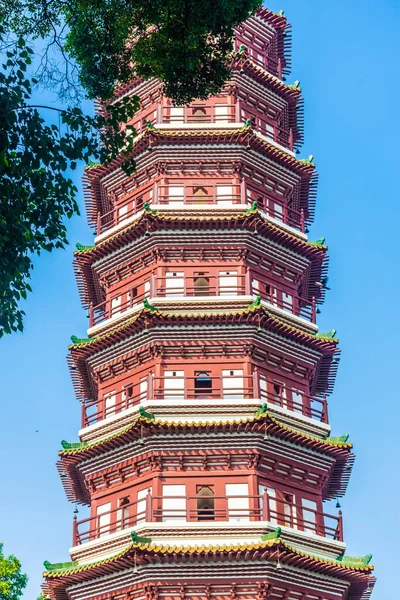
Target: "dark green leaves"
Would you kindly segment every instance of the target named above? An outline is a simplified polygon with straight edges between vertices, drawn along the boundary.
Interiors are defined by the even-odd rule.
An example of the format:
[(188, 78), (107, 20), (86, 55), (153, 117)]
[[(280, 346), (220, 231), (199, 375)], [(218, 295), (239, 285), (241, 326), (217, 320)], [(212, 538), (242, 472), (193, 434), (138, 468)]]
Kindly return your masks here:
[[(178, 106), (217, 93), (229, 76), (228, 61), (232, 46), (233, 29), (261, 4), (259, 0), (122, 0), (6, 0), (0, 2), (0, 48), (3, 60), (0, 75), (0, 335), (23, 329), (23, 312), (18, 305), (31, 289), (29, 285), (33, 255), (67, 245), (65, 219), (79, 212), (76, 200), (77, 190), (67, 173), (77, 167), (78, 161), (108, 163), (121, 154), (126, 158), (122, 167), (128, 175), (136, 168), (130, 156), (136, 131), (130, 127), (122, 128), (120, 123), (128, 123), (139, 107), (139, 99), (128, 95), (110, 103), (116, 84), (129, 82), (135, 74), (144, 78), (156, 77), (164, 84), (165, 92)], [(104, 111), (93, 117), (86, 115), (76, 106), (60, 111), (62, 127), (46, 124), (42, 107), (34, 107), (30, 101), (33, 86), (39, 83), (55, 88), (60, 98), (77, 98), (81, 89), (76, 89), (71, 73), (77, 74), (86, 96), (103, 100)], [(33, 52), (26, 39), (45, 39), (38, 80), (29, 73)], [(50, 47), (58, 48), (60, 61), (65, 67), (64, 74), (47, 58)]]
[[(70, 218), (79, 211), (76, 199), (77, 189), (65, 172), (69, 169), (75, 169), (78, 161), (88, 162), (90, 157), (106, 163), (120, 154), (123, 147), (130, 149), (136, 132), (132, 130), (128, 135), (121, 131), (120, 123), (128, 120), (137, 106), (137, 99), (128, 104), (125, 100), (112, 107), (107, 115), (86, 116), (78, 106), (61, 112), (61, 123), (69, 126), (60, 128), (65, 132), (60, 135), (58, 127), (46, 124), (38, 108), (30, 105), (31, 81), (21, 66), (29, 55), (24, 44), (17, 42), (13, 50), (9, 50), (7, 64), (0, 78), (0, 335), (23, 329), (23, 312), (19, 306), (20, 300), (25, 298), (31, 289), (28, 282), (32, 268), (32, 256), (43, 251), (50, 252), (56, 248), (64, 248), (67, 243), (65, 217)], [(123, 168), (130, 172), (135, 166), (128, 158)]]
[(161, 0), (151, 2), (145, 0), (72, 0), (67, 4), (66, 13), (69, 27), (66, 49), (79, 65), (81, 82), (90, 97), (110, 98), (116, 82), (128, 82), (132, 77), (132, 71), (145, 78), (156, 77), (164, 83), (166, 95), (172, 98), (177, 105), (187, 103), (196, 98), (204, 98), (219, 91), (230, 74), (227, 65), (232, 46), (233, 28), (245, 19), (262, 3), (258, 0)]

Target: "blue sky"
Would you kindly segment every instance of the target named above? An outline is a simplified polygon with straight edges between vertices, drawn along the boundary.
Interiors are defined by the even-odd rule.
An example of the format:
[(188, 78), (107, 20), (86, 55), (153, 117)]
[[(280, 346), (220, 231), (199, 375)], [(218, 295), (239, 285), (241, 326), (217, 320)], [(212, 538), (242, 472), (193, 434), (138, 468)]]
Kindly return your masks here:
[[(330, 248), (330, 291), (319, 319), (321, 331), (337, 328), (342, 355), (335, 391), (330, 400), (330, 416), (335, 434), (350, 433), (357, 457), (348, 493), (341, 502), (344, 515), (344, 530), (349, 554), (362, 555), (372, 551), (378, 581), (373, 600), (387, 600), (398, 586), (398, 576), (389, 559), (397, 554), (397, 541), (400, 533), (396, 502), (389, 504), (399, 494), (398, 441), (399, 394), (397, 384), (391, 385), (398, 368), (399, 308), (399, 221), (398, 164), (400, 78), (398, 74), (400, 13), (400, 0), (270, 0), (268, 7), (276, 11), (283, 9), (293, 27), (293, 66), (291, 80), (300, 79), (305, 99), (305, 142), (301, 156), (314, 154), (320, 176), (316, 218), (310, 234), (311, 240), (325, 236)], [(70, 248), (36, 260), (32, 281), (34, 292), (23, 305), (26, 312), (25, 332), (0, 340), (2, 411), (0, 426), (0, 454), (2, 481), (0, 500), (0, 538), (5, 544), (4, 552), (17, 554), (31, 580), (23, 599), (33, 600), (39, 593), (43, 560), (66, 561), (71, 540), (73, 506), (67, 502), (54, 466), (61, 439), (76, 441), (80, 417), (65, 359), (71, 334), (84, 335), (88, 320), (80, 306), (72, 268), (72, 253), (76, 242), (91, 243), (94, 237), (82, 216), (69, 223)]]

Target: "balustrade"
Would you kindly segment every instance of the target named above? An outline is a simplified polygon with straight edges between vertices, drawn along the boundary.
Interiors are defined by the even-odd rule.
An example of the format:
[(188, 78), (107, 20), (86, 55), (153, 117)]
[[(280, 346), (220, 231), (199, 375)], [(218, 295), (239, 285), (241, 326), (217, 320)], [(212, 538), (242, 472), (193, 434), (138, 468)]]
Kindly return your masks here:
[(216, 184), (199, 183), (193, 184), (188, 184), (184, 183), (180, 184), (164, 185), (159, 186), (158, 191), (156, 204), (174, 206), (178, 207), (183, 205), (198, 206), (209, 205), (226, 206), (243, 203), (243, 196), (241, 192), (241, 186), (227, 181), (226, 183)]
[(175, 371), (175, 376), (170, 375), (155, 377), (150, 373), (134, 385), (129, 385), (120, 390), (105, 395), (102, 399), (86, 401), (83, 405), (82, 426), (86, 427), (102, 421), (130, 408), (139, 405), (148, 400), (176, 402), (196, 400), (207, 401), (216, 400), (229, 406), (235, 401), (255, 399), (325, 423), (328, 423), (327, 402), (326, 398), (312, 397), (297, 389), (281, 385), (277, 386), (256, 370), (252, 376), (237, 375), (217, 376), (210, 375), (206, 370), (201, 371), (199, 367), (199, 372), (194, 376), (185, 376), (183, 371)]
[(262, 116), (260, 116), (251, 112), (246, 108), (241, 108), (241, 120), (244, 124), (249, 120), (255, 130), (270, 140), (275, 142), (280, 145), (287, 148), (291, 151), (293, 151), (294, 145), (293, 131), (285, 128), (270, 119), (269, 120)]
[(210, 106), (203, 104), (193, 104), (184, 107), (164, 106), (161, 109), (161, 119), (162, 123), (175, 124), (185, 123), (186, 124), (195, 124), (212, 123), (221, 124), (232, 123), (236, 121), (236, 104), (222, 104), (216, 103)]
[(150, 490), (142, 499), (128, 503), (115, 509), (78, 521), (74, 518), (73, 527), (73, 546), (79, 545), (146, 523), (163, 523), (180, 524), (196, 522), (227, 522), (239, 524), (263, 521), (311, 534), (322, 536), (332, 540), (343, 541), (343, 527), (341, 511), (335, 516), (271, 496), (265, 491), (260, 495), (240, 495), (210, 496), (206, 497), (202, 496), (152, 496)]
[(316, 323), (316, 301), (313, 296), (311, 302), (307, 299), (287, 292), (281, 288), (253, 279), (250, 284), (250, 275), (239, 275), (234, 269), (212, 276), (205, 271), (200, 271), (195, 275), (186, 275), (182, 272), (177, 271), (165, 276), (150, 275), (148, 280), (138, 283), (122, 294), (94, 306), (90, 304), (89, 317), (89, 327), (95, 326), (107, 320), (121, 315), (130, 309), (141, 304), (145, 298), (176, 299), (216, 297), (257, 296), (272, 306), (312, 323)]
[(113, 227), (123, 224), (143, 210), (145, 201), (155, 207), (159, 206), (175, 208), (190, 207), (194, 208), (217, 207), (227, 208), (237, 205), (244, 205), (243, 211), (253, 202), (257, 201), (259, 209), (272, 218), (304, 233), (305, 229), (304, 211), (293, 208), (272, 196), (248, 190), (246, 195), (243, 187), (237, 184), (228, 183), (212, 185), (203, 183), (163, 185), (155, 186), (139, 192), (126, 194), (125, 198), (117, 200), (113, 209), (104, 214), (98, 213), (96, 231), (97, 235), (101, 235)]

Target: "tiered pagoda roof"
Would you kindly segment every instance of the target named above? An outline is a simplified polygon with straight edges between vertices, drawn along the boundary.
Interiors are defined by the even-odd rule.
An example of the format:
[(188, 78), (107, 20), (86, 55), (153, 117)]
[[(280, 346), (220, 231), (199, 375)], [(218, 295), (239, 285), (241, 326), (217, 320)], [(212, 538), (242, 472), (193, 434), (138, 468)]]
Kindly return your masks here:
[(44, 588), (51, 593), (54, 600), (67, 600), (66, 587), (102, 576), (120, 572), (122, 570), (131, 569), (133, 565), (177, 564), (181, 565), (197, 563), (238, 563), (243, 560), (248, 561), (261, 561), (266, 567), (269, 562), (275, 563), (279, 560), (282, 568), (299, 569), (306, 569), (311, 572), (342, 579), (349, 583), (348, 600), (367, 600), (370, 594), (365, 592), (367, 582), (369, 593), (376, 580), (370, 575), (374, 567), (368, 563), (372, 559), (369, 555), (363, 558), (353, 557), (340, 557), (336, 560), (330, 560), (303, 552), (283, 541), (279, 528), (275, 534), (269, 535), (269, 539), (256, 543), (192, 546), (166, 545), (148, 540), (144, 543), (140, 541), (134, 541), (125, 549), (114, 556), (99, 560), (88, 564), (80, 565), (75, 562), (56, 564), (44, 563), (48, 570), (43, 573), (46, 583)]
[(77, 397), (84, 399), (91, 396), (93, 388), (93, 384), (87, 362), (88, 358), (112, 347), (137, 334), (145, 332), (147, 339), (151, 340), (152, 329), (157, 330), (161, 327), (186, 328), (192, 328), (196, 326), (211, 327), (232, 327), (236, 325), (256, 326), (260, 330), (270, 331), (283, 337), (290, 341), (316, 351), (320, 356), (315, 381), (315, 393), (329, 392), (333, 387), (339, 363), (339, 350), (337, 346), (337, 339), (328, 334), (310, 334), (287, 324), (272, 314), (262, 306), (240, 311), (230, 312), (194, 314), (173, 313), (150, 310), (145, 308), (119, 326), (109, 332), (94, 338), (83, 339), (70, 346), (70, 354), (68, 358), (72, 378)]
[(126, 94), (138, 94), (142, 102), (131, 123), (138, 129), (131, 156), (136, 162), (136, 173), (127, 176), (122, 168), (125, 157), (87, 167), (84, 177), (88, 222), (96, 227), (94, 245), (77, 245), (74, 264), (82, 305), (89, 310), (88, 337), (72, 337), (68, 361), (77, 398), (82, 402), (82, 426), (77, 443), (62, 441), (57, 466), (68, 500), (90, 507), (90, 515), (80, 521), (74, 516), (71, 562), (46, 565), (44, 590), (50, 600), (153, 600), (160, 598), (303, 599), (368, 600), (375, 582), (369, 556), (359, 558), (345, 555), (342, 513), (326, 514), (323, 502), (344, 496), (355, 458), (348, 436), (332, 437), (325, 395), (332, 391), (340, 356), (336, 331), (318, 332), (316, 314), (326, 292), (328, 257), (324, 238), (309, 242), (307, 234), (314, 217), (318, 177), (312, 155), (303, 160), (295, 157), (303, 138), (303, 100), (299, 83), (285, 84), (290, 68), (290, 28), (284, 15), (261, 8), (236, 30), (230, 78), (218, 95), (202, 103), (179, 108), (164, 96), (161, 82), (134, 77), (130, 83), (118, 86), (111, 102)]
[[(257, 232), (261, 238), (270, 239), (284, 247), (289, 249), (310, 261), (308, 292), (309, 297), (315, 296), (321, 303), (324, 298), (325, 288), (317, 284), (326, 276), (328, 265), (327, 246), (322, 243), (309, 242), (271, 222), (258, 211), (244, 211), (240, 214), (232, 215), (172, 215), (162, 214), (162, 211), (144, 211), (138, 218), (116, 233), (94, 246), (81, 246), (75, 253), (74, 266), (83, 307), (88, 308), (90, 300), (101, 300), (102, 291), (93, 268), (94, 263), (111, 255), (116, 256), (118, 251), (135, 242), (149, 233), (164, 232), (169, 230), (201, 233), (211, 231), (225, 235), (229, 232)], [(146, 240), (147, 248), (152, 241)], [(306, 296), (308, 290), (303, 291)]]
[[(232, 161), (240, 156), (244, 162), (248, 162), (251, 150), (262, 155), (284, 169), (288, 169), (299, 178), (301, 188), (299, 196), (300, 202), (299, 208), (304, 210), (306, 222), (311, 223), (314, 214), (317, 183), (317, 175), (314, 164), (309, 161), (299, 160), (286, 151), (282, 150), (255, 132), (251, 125), (245, 126), (241, 125), (235, 129), (210, 129), (206, 127), (200, 130), (162, 130), (155, 127), (148, 127), (144, 133), (138, 135), (134, 143), (131, 157), (136, 158), (138, 169), (142, 167), (140, 162), (150, 149), (153, 153), (151, 162), (157, 161), (158, 149), (176, 147), (183, 147), (187, 155), (195, 148), (196, 143), (201, 146), (208, 145), (207, 155), (211, 156), (213, 144), (217, 152), (220, 144), (225, 146), (223, 153), (226, 161), (230, 159), (227, 153), (227, 145), (232, 147)], [(86, 169), (85, 176), (87, 182), (85, 194), (88, 217), (90, 223), (95, 224), (98, 212), (104, 210), (105, 191), (102, 186), (102, 178), (116, 172), (118, 178), (124, 174), (119, 170), (126, 159), (121, 155), (106, 165), (94, 165)], [(246, 149), (246, 154), (239, 154)], [(164, 161), (169, 159), (163, 157)]]
[(333, 459), (330, 477), (324, 481), (325, 497), (332, 498), (344, 495), (350, 476), (355, 456), (351, 452), (353, 445), (347, 442), (348, 435), (340, 437), (330, 437), (323, 439), (305, 434), (286, 426), (265, 412), (252, 418), (234, 420), (211, 420), (203, 422), (195, 421), (191, 422), (181, 421), (160, 420), (141, 416), (136, 416), (128, 427), (104, 439), (91, 443), (71, 443), (63, 442), (63, 449), (59, 453), (60, 459), (58, 465), (59, 472), (63, 474), (62, 482), (71, 501), (83, 503), (88, 502), (89, 498), (79, 467), (81, 463), (86, 464), (88, 460), (98, 457), (131, 443), (144, 440), (152, 436), (209, 434), (259, 434), (271, 436), (277, 439), (312, 451)]

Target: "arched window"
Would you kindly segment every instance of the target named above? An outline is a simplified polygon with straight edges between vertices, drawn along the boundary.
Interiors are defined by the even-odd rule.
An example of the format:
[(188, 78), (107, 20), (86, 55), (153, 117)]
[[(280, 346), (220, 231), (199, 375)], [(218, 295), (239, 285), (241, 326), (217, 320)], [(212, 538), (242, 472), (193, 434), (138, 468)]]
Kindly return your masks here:
[(197, 492), (196, 497), (197, 507), (197, 521), (206, 521), (215, 520), (215, 505), (214, 492), (210, 486), (199, 486)]
[(212, 379), (207, 372), (200, 372), (195, 374), (194, 389), (196, 398), (206, 398), (212, 396)]
[(193, 202), (196, 204), (207, 204), (209, 203), (208, 192), (207, 187), (193, 186)]
[(205, 272), (199, 272), (194, 275), (193, 282), (193, 292), (194, 296), (208, 296), (210, 292), (210, 280)]
[(207, 119), (207, 114), (206, 107), (204, 106), (196, 106), (192, 108), (192, 122), (205, 122)]

